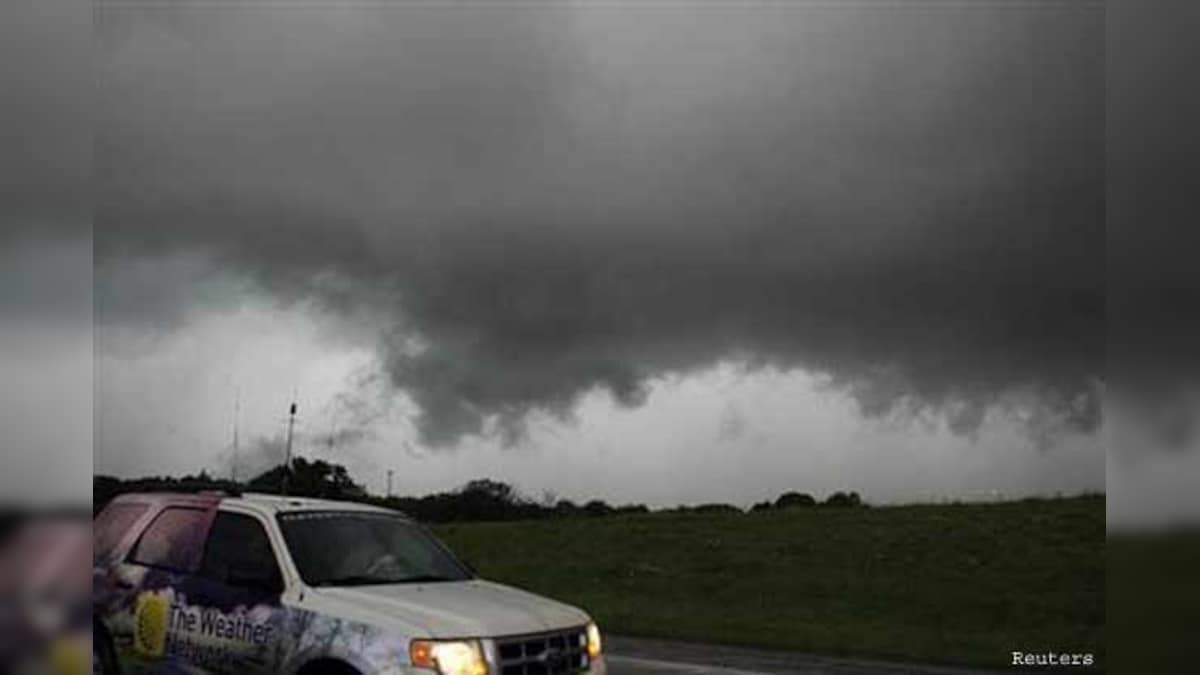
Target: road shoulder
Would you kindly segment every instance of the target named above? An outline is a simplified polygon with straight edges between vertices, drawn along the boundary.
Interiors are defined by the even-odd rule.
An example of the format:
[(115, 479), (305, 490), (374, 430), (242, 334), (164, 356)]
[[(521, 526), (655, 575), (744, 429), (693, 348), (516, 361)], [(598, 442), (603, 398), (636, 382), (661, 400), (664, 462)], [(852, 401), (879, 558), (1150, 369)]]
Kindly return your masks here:
[(606, 637), (607, 658), (615, 675), (622, 672), (689, 673), (717, 673), (724, 675), (990, 675), (1000, 672), (956, 667), (823, 656), (797, 652), (770, 650), (613, 635)]

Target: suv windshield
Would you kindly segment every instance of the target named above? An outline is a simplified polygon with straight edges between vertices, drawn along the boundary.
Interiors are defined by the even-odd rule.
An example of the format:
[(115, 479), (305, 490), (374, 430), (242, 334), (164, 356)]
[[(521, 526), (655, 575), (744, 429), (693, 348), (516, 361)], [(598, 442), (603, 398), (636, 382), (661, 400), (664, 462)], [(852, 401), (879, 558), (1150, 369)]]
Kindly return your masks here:
[(437, 540), (420, 526), (404, 518), (383, 513), (339, 511), (280, 513), (278, 520), (288, 548), (303, 580), (311, 586), (337, 586), (452, 581), (468, 580), (473, 576)]

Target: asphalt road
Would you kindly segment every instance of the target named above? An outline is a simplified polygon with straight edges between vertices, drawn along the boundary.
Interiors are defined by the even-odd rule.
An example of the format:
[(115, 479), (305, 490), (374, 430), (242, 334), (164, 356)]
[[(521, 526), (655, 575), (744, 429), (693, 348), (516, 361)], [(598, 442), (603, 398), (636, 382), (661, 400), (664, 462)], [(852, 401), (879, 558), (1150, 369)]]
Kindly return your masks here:
[(607, 636), (605, 651), (610, 675), (848, 675), (988, 675), (995, 672), (939, 666), (818, 656), (807, 654), (614, 636)]

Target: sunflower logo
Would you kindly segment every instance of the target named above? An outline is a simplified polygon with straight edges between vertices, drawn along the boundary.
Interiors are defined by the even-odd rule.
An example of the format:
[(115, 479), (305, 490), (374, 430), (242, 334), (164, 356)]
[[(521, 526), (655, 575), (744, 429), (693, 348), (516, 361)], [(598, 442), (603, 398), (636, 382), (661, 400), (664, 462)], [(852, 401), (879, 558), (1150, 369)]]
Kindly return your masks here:
[(140, 653), (149, 657), (162, 657), (165, 652), (166, 637), (170, 607), (169, 601), (165, 596), (155, 593), (145, 593), (138, 597), (135, 613), (134, 647)]

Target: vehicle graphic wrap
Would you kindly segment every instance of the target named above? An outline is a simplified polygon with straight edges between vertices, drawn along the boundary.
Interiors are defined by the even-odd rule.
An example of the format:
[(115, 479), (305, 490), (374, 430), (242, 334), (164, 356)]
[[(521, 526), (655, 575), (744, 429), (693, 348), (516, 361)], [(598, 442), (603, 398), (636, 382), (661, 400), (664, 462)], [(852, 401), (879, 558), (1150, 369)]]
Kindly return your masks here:
[[(191, 580), (181, 580), (180, 586), (142, 593), (138, 598), (134, 621), (133, 651), (138, 660), (146, 667), (161, 663), (184, 662), (198, 665), (215, 672), (274, 672), (275, 648), (283, 616), (282, 606), (277, 602), (222, 607), (207, 593), (195, 588)], [(154, 668), (149, 668), (144, 672), (160, 672)], [(204, 598), (202, 603), (189, 598)], [(190, 586), (193, 592), (190, 596), (186, 589)]]
[(285, 634), (279, 643), (281, 671), (292, 672), (305, 663), (323, 657), (338, 658), (370, 673), (398, 672), (399, 667), (408, 662), (408, 643), (398, 635), (385, 632), (372, 625), (296, 608), (286, 609)]
[[(137, 544), (131, 541), (123, 549), (95, 561), (93, 595), (95, 611), (109, 633), (124, 675), (157, 675), (171, 673), (258, 675), (294, 672), (305, 663), (325, 656), (343, 660), (368, 673), (396, 672), (408, 661), (408, 639), (362, 622), (339, 618), (285, 603), (277, 590), (232, 585), (199, 575), (195, 564), (187, 572), (136, 564), (129, 559)], [(209, 512), (208, 525), (188, 531), (184, 540), (173, 540), (174, 547), (188, 552), (186, 557), (199, 561), (220, 499), (189, 502), (191, 509), (200, 504)]]
[[(122, 653), (122, 662), (130, 675), (169, 673), (267, 673), (290, 672), (307, 662), (321, 657), (333, 657), (376, 671), (399, 667), (407, 661), (407, 641), (368, 624), (334, 617), (274, 602), (224, 607), (213, 601), (206, 591), (190, 597), (185, 589), (197, 590), (192, 580), (179, 579), (179, 585), (140, 593), (136, 601), (136, 610), (129, 618), (133, 640)], [(204, 598), (202, 602), (192, 601), (191, 597)]]

